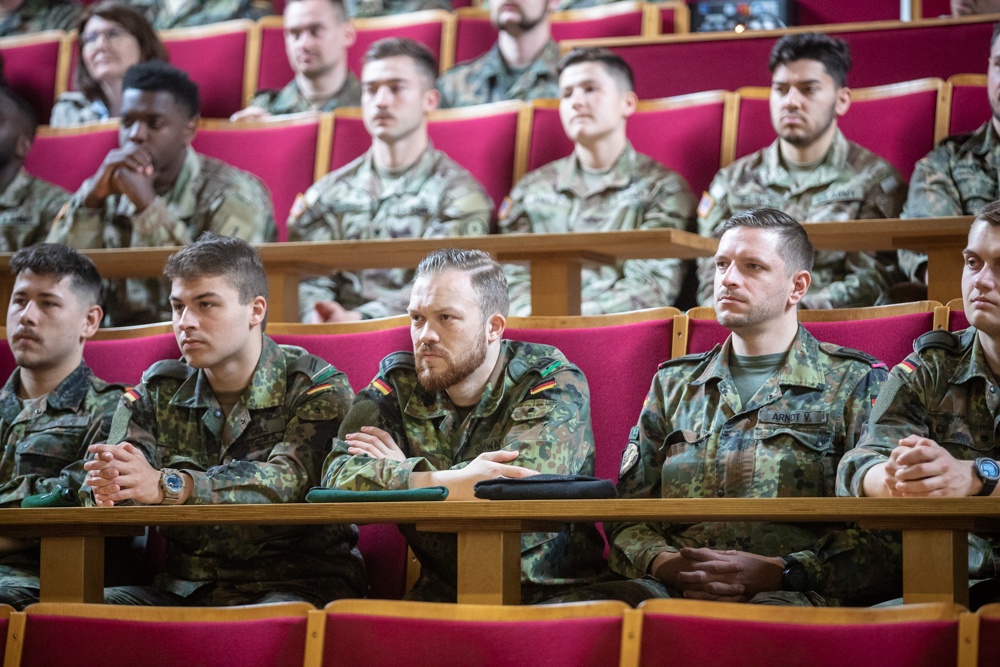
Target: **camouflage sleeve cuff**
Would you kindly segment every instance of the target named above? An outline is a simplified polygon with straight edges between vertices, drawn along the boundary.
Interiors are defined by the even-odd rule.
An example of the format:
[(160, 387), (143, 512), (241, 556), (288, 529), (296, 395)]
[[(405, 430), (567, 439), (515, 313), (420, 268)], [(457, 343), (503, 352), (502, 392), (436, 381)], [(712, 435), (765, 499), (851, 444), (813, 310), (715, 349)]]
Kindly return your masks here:
[(824, 572), (824, 566), (821, 560), (815, 552), (811, 551), (800, 551), (788, 555), (788, 557), (793, 559), (802, 565), (807, 573), (808, 581), (808, 590), (817, 592), (822, 594), (822, 584), (827, 578)]
[(394, 471), (387, 481), (386, 488), (392, 490), (410, 489), (410, 475), (414, 472), (428, 472), (434, 469), (424, 457), (412, 457), (396, 464)]
[(210, 480), (207, 473), (202, 471), (196, 471), (184, 469), (181, 472), (185, 473), (191, 477), (193, 484), (191, 494), (186, 504), (198, 505), (214, 503), (213, 497), (214, 491)]
[(863, 482), (864, 477), (872, 468), (881, 463), (885, 462), (887, 458), (873, 455), (872, 457), (848, 471), (849, 477), (847, 480), (848, 484), (848, 489), (851, 495), (857, 497), (865, 497)]
[(144, 211), (135, 213), (131, 218), (133, 229), (136, 234), (141, 240), (139, 244), (133, 242), (133, 246), (144, 247), (152, 247), (189, 244), (191, 240), (187, 227), (180, 221), (175, 219), (169, 211), (165, 201), (158, 195)]

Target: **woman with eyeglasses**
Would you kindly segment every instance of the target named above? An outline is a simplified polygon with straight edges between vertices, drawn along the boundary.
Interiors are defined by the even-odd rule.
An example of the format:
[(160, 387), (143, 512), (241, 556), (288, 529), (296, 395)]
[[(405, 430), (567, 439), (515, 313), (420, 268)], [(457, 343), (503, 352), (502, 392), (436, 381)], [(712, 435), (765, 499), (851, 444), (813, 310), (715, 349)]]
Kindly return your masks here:
[(87, 9), (82, 15), (78, 25), (77, 59), (74, 77), (75, 90), (60, 94), (52, 111), (50, 126), (64, 126), (104, 120), (118, 116), (121, 104), (123, 79), (126, 71), (132, 65), (152, 59), (168, 60), (167, 51), (149, 22), (142, 13), (121, 2), (102, 2)]

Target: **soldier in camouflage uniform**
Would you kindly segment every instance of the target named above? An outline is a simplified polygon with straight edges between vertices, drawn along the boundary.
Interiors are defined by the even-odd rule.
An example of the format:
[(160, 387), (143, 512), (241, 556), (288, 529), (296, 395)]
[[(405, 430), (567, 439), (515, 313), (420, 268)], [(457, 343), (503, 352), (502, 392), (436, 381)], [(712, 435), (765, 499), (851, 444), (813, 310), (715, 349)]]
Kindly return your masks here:
[[(647, 156), (637, 153), (626, 138), (626, 121), (637, 105), (631, 68), (620, 57), (602, 48), (575, 49), (559, 63), (560, 113), (564, 129), (575, 145), (574, 153), (528, 174), (517, 184), (499, 213), (501, 233), (583, 232), (665, 228), (686, 229), (694, 216), (695, 200), (684, 178)], [(617, 265), (583, 269), (581, 310), (586, 315), (621, 312), (675, 304), (682, 281), (682, 262), (676, 259), (627, 260)], [(512, 315), (530, 315), (530, 273), (525, 266), (507, 265)]]
[[(324, 469), (323, 485), (357, 491), (446, 486), (451, 500), (472, 500), (474, 483), (502, 476), (518, 478), (540, 473), (593, 475), (594, 445), (590, 421), (589, 390), (584, 374), (553, 347), (502, 339), (508, 303), (507, 286), (501, 267), (482, 251), (446, 249), (430, 254), (419, 266), (409, 307), (414, 352), (397, 352), (383, 359), (377, 378), (359, 394)], [(532, 603), (601, 576), (603, 542), (592, 524), (566, 524), (559, 533), (531, 533), (522, 536), (522, 599)], [(412, 526), (400, 526), (421, 563), (421, 576), (408, 598), (435, 601), (456, 600), (456, 543), (454, 535), (415, 532)]]
[[(95, 503), (102, 507), (129, 501), (150, 505), (303, 502), (307, 490), (319, 482), (321, 466), (353, 395), (345, 374), (298, 347), (282, 347), (263, 334), (266, 315), (267, 278), (255, 249), (240, 239), (207, 235), (169, 258), (164, 274), (172, 280), (173, 328), (185, 361), (161, 360), (145, 372), (141, 385), (123, 395), (106, 442), (88, 448), (95, 457), (84, 464)], [(151, 587), (122, 587), (106, 589), (105, 600), (117, 604), (228, 605), (302, 599), (320, 607), (333, 598), (364, 596), (365, 588), (355, 526), (329, 524), (320, 526), (281, 526), (173, 527), (160, 529), (169, 541), (166, 570)]]
[[(183, 245), (196, 239), (205, 231), (255, 242), (268, 242), (277, 237), (270, 197), (264, 184), (256, 177), (217, 160), (201, 156), (190, 147), (198, 121), (199, 104), (197, 87), (184, 73), (165, 63), (151, 60), (131, 67), (125, 76), (119, 148), (110, 152), (97, 172), (81, 186), (51, 230), (48, 241), (66, 243), (78, 248), (129, 248)], [(122, 326), (169, 320), (168, 286), (160, 279), (119, 279), (110, 281), (107, 299), (107, 326)]]
[(441, 92), (441, 108), (468, 106), (513, 99), (528, 100), (557, 97), (559, 92), (557, 68), (559, 60), (559, 47), (551, 38), (550, 15), (558, 6), (558, 0), (489, 0), (488, 4), (492, 23), (499, 31), (498, 40), (489, 51), (474, 60), (455, 66), (439, 78), (437, 85)]
[[(0, 507), (18, 507), (27, 496), (55, 491), (58, 486), (76, 492), (85, 477), (82, 464), (88, 444), (104, 440), (123, 387), (109, 384), (95, 377), (82, 358), (84, 342), (96, 332), (103, 312), (98, 304), (101, 286), (100, 276), (91, 261), (74, 250), (59, 244), (40, 244), (16, 252), (10, 262), (11, 272), (16, 276), (6, 320), (7, 339), (18, 366), (0, 391)], [(0, 601), (20, 609), (39, 599), (39, 557), (37, 541), (0, 538)]]
[[(996, 378), (1000, 375), (1000, 347), (1000, 275), (996, 269), (1000, 260), (1000, 202), (984, 206), (970, 229), (962, 281), (963, 302), (971, 327), (960, 332), (934, 331), (917, 338), (913, 353), (893, 369), (872, 410), (871, 418), (858, 447), (843, 457), (837, 472), (837, 494), (876, 497), (937, 497), (996, 496), (1000, 469), (995, 459), (1000, 457), (996, 429), (1000, 412)], [(1000, 538), (995, 534), (969, 534), (970, 609), (1000, 599)]]
[[(717, 319), (733, 333), (722, 346), (661, 364), (622, 458), (618, 495), (629, 498), (786, 497), (834, 496), (836, 462), (857, 443), (885, 374), (885, 366), (864, 353), (816, 341), (797, 321), (796, 305), (808, 290), (813, 250), (802, 227), (780, 211), (759, 208), (736, 216), (725, 225), (715, 259)], [(633, 602), (648, 596), (675, 596), (772, 604), (869, 604), (896, 595), (901, 583), (901, 552), (897, 538), (840, 524), (707, 523), (681, 524), (642, 522), (606, 525), (612, 546), (610, 567), (624, 576), (639, 578), (627, 585), (614, 583)]]
[(355, 30), (345, 11), (343, 0), (291, 0), (286, 4), (283, 21), (286, 51), (289, 64), (294, 72), (294, 78), (283, 89), (262, 91), (255, 96), (248, 107), (234, 114), (230, 120), (260, 119), (273, 115), (298, 113), (312, 110), (326, 112), (341, 107), (359, 106), (361, 98), (361, 82), (348, 68), (348, 49), (355, 41)]
[(439, 9), (449, 11), (453, 8), (450, 0), (346, 0), (350, 15), (354, 18), (364, 18), (400, 14), (425, 10)]
[(44, 240), (54, 219), (70, 197), (70, 193), (57, 186), (32, 176), (24, 169), (23, 164), (35, 138), (37, 123), (34, 113), (29, 104), (16, 92), (0, 84), (0, 251), (11, 252)]
[(0, 37), (50, 30), (71, 30), (82, 8), (81, 5), (71, 0), (24, 0), (15, 7), (8, 9), (0, 10)]
[[(821, 34), (786, 35), (774, 45), (769, 64), (773, 78), (770, 101), (771, 120), (779, 139), (766, 148), (746, 156), (719, 171), (698, 206), (698, 232), (707, 237), (717, 233), (722, 224), (734, 214), (756, 207), (775, 207), (801, 221), (828, 221), (898, 217), (906, 195), (906, 184), (896, 169), (883, 159), (846, 139), (837, 127), (837, 116), (845, 114), (850, 104), (850, 92), (846, 85), (846, 74), (851, 65), (847, 42)], [(818, 253), (810, 292), (802, 302), (804, 307), (821, 308), (872, 306), (898, 278), (895, 269), (895, 252), (880, 257), (872, 253), (827, 251)], [(699, 300), (704, 305), (711, 305), (713, 267), (710, 260), (699, 260)]]
[(156, 30), (163, 30), (198, 26), (238, 19), (256, 19), (273, 14), (273, 6), (270, 0), (131, 0), (130, 3), (143, 11)]
[[(436, 64), (426, 48), (410, 39), (390, 38), (373, 43), (364, 57), (363, 123), (372, 137), (372, 148), (359, 158), (322, 178), (297, 199), (288, 219), (289, 241), (434, 237), (488, 234), (493, 205), (488, 195), (470, 173), (431, 145), (427, 132), (427, 113), (436, 107), (438, 93), (432, 88)], [(405, 313), (413, 277), (410, 269), (371, 269), (355, 273), (337, 272), (331, 276), (304, 281), (299, 291), (303, 321), (341, 321), (383, 317)]]
[[(993, 115), (973, 133), (949, 136), (926, 156), (917, 162), (910, 180), (909, 194), (902, 213), (903, 218), (919, 218), (975, 215), (988, 203), (1000, 199), (998, 166), (1000, 162), (1000, 53), (1000, 22), (995, 26), (991, 39), (991, 50), (987, 75), (987, 93)], [(901, 249), (899, 253), (900, 267), (911, 280), (925, 282), (926, 255)]]

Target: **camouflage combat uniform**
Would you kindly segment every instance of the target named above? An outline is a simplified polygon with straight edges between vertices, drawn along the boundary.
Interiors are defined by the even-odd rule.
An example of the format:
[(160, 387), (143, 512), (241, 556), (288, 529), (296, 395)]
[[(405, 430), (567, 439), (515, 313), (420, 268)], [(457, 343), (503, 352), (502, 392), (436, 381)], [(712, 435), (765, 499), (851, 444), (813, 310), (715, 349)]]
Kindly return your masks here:
[(452, 4), (450, 0), (346, 0), (346, 7), (350, 16), (354, 18), (363, 18), (383, 16), (406, 13), (425, 10), (440, 9), (447, 11), (452, 10)]
[[(858, 446), (843, 458), (837, 472), (837, 495), (863, 496), (862, 479), (872, 466), (885, 462), (900, 439), (913, 435), (933, 439), (959, 460), (971, 460), (981, 457), (1000, 458), (996, 425), (1000, 416), (1000, 398), (996, 380), (987, 363), (976, 328), (969, 328), (955, 334), (943, 331), (936, 331), (918, 338), (914, 345), (915, 351), (893, 369), (874, 406), (868, 426)], [(1000, 577), (1000, 535), (969, 533), (969, 576), (974, 580)]]
[(509, 70), (496, 44), (486, 53), (474, 60), (457, 65), (440, 76), (436, 86), (440, 92), (440, 108), (460, 107), (507, 100), (528, 100), (559, 97), (557, 67), (559, 60), (559, 47), (554, 41), (549, 41), (534, 61), (527, 66), (510, 86), (502, 87), (497, 82), (507, 80)]
[[(296, 201), (288, 221), (289, 241), (323, 241), (356, 239), (421, 238), (488, 234), (493, 205), (488, 195), (471, 174), (440, 151), (430, 148), (385, 192), (370, 150), (349, 164), (325, 176)], [(368, 319), (406, 313), (414, 272), (410, 269), (369, 269), (356, 273), (337, 272), (331, 276), (303, 281), (300, 290), (300, 307), (303, 317), (313, 311), (316, 301), (334, 300), (348, 310), (357, 310)]]
[[(832, 145), (823, 161), (801, 186), (794, 187), (791, 175), (782, 163), (778, 139), (766, 148), (744, 157), (719, 171), (698, 207), (698, 228), (703, 236), (713, 236), (731, 216), (753, 208), (768, 207), (779, 209), (801, 222), (840, 221), (874, 218), (896, 218), (899, 214), (906, 196), (906, 184), (896, 169), (883, 159), (847, 139), (838, 129)], [(896, 282), (893, 253), (880, 259), (867, 252), (819, 251), (816, 256), (811, 285), (804, 304), (812, 308), (872, 306), (887, 288)], [(699, 261), (699, 303), (712, 306), (714, 261), (707, 259)]]
[(340, 107), (355, 107), (360, 106), (361, 94), (361, 84), (358, 78), (352, 73), (348, 72), (346, 80), (340, 90), (330, 99), (325, 102), (319, 107), (314, 107), (301, 93), (294, 79), (284, 87), (279, 90), (271, 90), (258, 92), (248, 106), (263, 108), (272, 115), (281, 115), (312, 111), (328, 112)]
[[(917, 162), (910, 180), (909, 194), (902, 213), (903, 218), (919, 218), (976, 215), (986, 204), (1000, 199), (998, 166), (1000, 162), (1000, 144), (994, 124), (990, 119), (974, 133), (948, 137), (926, 156)], [(926, 261), (926, 255), (900, 250), (900, 267), (911, 280), (923, 281), (922, 269)]]
[[(156, 197), (144, 211), (137, 213), (133, 204), (123, 195), (112, 195), (105, 200), (103, 208), (85, 208), (82, 192), (89, 191), (92, 180), (88, 180), (71, 200), (67, 210), (53, 226), (47, 241), (64, 243), (76, 248), (134, 248), (184, 245), (193, 241), (207, 231), (218, 235), (238, 237), (253, 243), (273, 241), (276, 236), (272, 202), (266, 188), (256, 176), (215, 159), (200, 155), (189, 147), (181, 170), (170, 191)], [(115, 279), (107, 282), (109, 289), (105, 298), (106, 326), (123, 326), (170, 320), (169, 285), (161, 279)]]
[[(0, 461), (0, 507), (18, 507), (25, 497), (53, 491), (56, 486), (76, 490), (80, 488), (86, 475), (82, 465), (88, 445), (106, 440), (114, 411), (122, 392), (122, 385), (110, 384), (95, 377), (85, 362), (81, 364), (41, 401), (23, 403), (17, 396), (20, 380), (20, 369), (14, 372), (0, 391), (0, 441), (4, 445)], [(39, 553), (36, 540), (29, 540), (24, 550), (0, 556), (0, 601), (20, 608), (38, 600)]]
[[(660, 366), (623, 456), (618, 494), (631, 498), (711, 498), (833, 497), (836, 465), (842, 455), (856, 445), (886, 371), (883, 365), (864, 353), (816, 341), (801, 325), (782, 369), (766, 381), (744, 407), (741, 402), (728, 367), (733, 337), (711, 351), (668, 361)], [(618, 523), (605, 526), (612, 545), (611, 568), (627, 577), (643, 577), (656, 556), (663, 551), (676, 552), (682, 547), (706, 547), (719, 550), (733, 549), (770, 557), (792, 557), (804, 565), (812, 594), (762, 593), (755, 602), (780, 600), (807, 604), (870, 603), (891, 597), (901, 586), (901, 546), (896, 535), (866, 533), (846, 524), (734, 523), (706, 523)]]
[[(174, 359), (155, 363), (144, 375), (142, 384), (122, 397), (108, 440), (111, 444), (127, 441), (138, 447), (155, 468), (174, 468), (189, 473), (194, 482), (189, 504), (303, 503), (306, 492), (319, 481), (321, 466), (354, 395), (344, 374), (298, 347), (280, 346), (267, 337), (250, 383), (226, 419), (204, 372)], [(318, 526), (266, 526), (249, 525), (161, 527), (160, 531), (169, 541), (166, 572), (158, 577), (153, 590), (172, 595), (178, 604), (249, 604), (276, 592), (294, 596), (321, 606), (333, 598), (365, 595), (363, 564), (356, 548), (357, 528), (334, 524)], [(113, 588), (106, 591), (108, 602), (121, 602), (121, 593)]]
[(0, 37), (50, 30), (70, 30), (74, 28), (82, 7), (79, 3), (71, 0), (25, 0), (20, 6), (5, 17), (0, 18)]
[(104, 121), (110, 119), (110, 113), (102, 100), (90, 100), (80, 91), (66, 91), (57, 98), (52, 109), (49, 124), (53, 127), (63, 127), (87, 123)]
[[(385, 358), (373, 383), (359, 393), (354, 406), (375, 401), (379, 414), (377, 426), (388, 431), (408, 458), (404, 462), (348, 455), (346, 442), (338, 440), (324, 467), (323, 486), (359, 491), (409, 488), (410, 473), (462, 468), (482, 453), (504, 449), (520, 453), (511, 464), (550, 474), (593, 475), (595, 454), (590, 420), (589, 387), (582, 372), (553, 347), (509, 340), (502, 342), (500, 358), (474, 411), (464, 420), (444, 392), (432, 392), (421, 387), (417, 381), (412, 352), (397, 352)], [(527, 533), (522, 536), (522, 599), (532, 603), (574, 586), (590, 583), (602, 574), (603, 541), (592, 524), (565, 524), (559, 533)], [(455, 535), (418, 532), (411, 526), (400, 526), (421, 563), (421, 576), (410, 598), (454, 602), (457, 553)]]
[[(599, 187), (589, 191), (575, 155), (556, 161), (526, 175), (515, 187), (500, 213), (500, 233), (519, 233), (586, 232), (665, 228), (686, 229), (694, 214), (695, 200), (687, 184), (681, 176), (648, 157), (636, 152), (629, 143)], [(617, 265), (583, 269), (581, 310), (584, 315), (621, 312), (675, 304), (682, 280), (683, 263), (675, 258), (654, 260), (627, 260)], [(525, 316), (530, 314), (530, 273), (525, 266), (509, 265), (505, 267), (510, 289), (512, 315)]]
[(69, 192), (44, 180), (33, 177), (22, 168), (0, 196), (0, 252), (11, 252), (44, 241), (55, 218), (71, 196)]
[(236, 19), (249, 19), (254, 20), (274, 13), (271, 0), (185, 0), (171, 12), (166, 6), (166, 0), (131, 0), (130, 4), (144, 13), (156, 30), (163, 30), (204, 25)]

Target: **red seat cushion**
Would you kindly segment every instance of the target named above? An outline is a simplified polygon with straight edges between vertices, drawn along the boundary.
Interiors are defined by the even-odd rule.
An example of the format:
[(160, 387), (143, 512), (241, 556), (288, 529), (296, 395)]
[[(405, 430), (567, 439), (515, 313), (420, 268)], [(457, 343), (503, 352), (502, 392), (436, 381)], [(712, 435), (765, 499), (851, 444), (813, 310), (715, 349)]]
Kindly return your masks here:
[(31, 105), (35, 112), (39, 124), (47, 124), (54, 104), (61, 34), (40, 42), (16, 45), (0, 44), (0, 52), (3, 58), (3, 77), (6, 83), (24, 97)]
[(949, 121), (948, 134), (955, 134), (967, 133), (975, 131), (992, 115), (986, 88), (985, 86), (969, 85), (953, 85)]
[(227, 33), (203, 36), (178, 37), (170, 36), (163, 40), (168, 52), (171, 64), (187, 72), (192, 80), (198, 85), (201, 104), (201, 116), (207, 118), (226, 118), (243, 107), (243, 83), (248, 36), (248, 28), (244, 26)]
[(96, 376), (110, 382), (119, 382), (129, 385), (139, 384), (143, 372), (156, 362), (165, 359), (178, 359), (181, 355), (173, 334), (166, 333), (141, 338), (110, 340), (91, 340), (86, 343), (84, 349), (84, 358)]
[(980, 616), (979, 621), (979, 656), (978, 663), (979, 667), (994, 667), (1000, 663), (1000, 618), (992, 617)]
[[(97, 131), (37, 136), (25, 161), (25, 168), (33, 175), (75, 192), (86, 179), (94, 175), (108, 153), (119, 146), (118, 131), (116, 127)], [(67, 155), (72, 155), (73, 159), (67, 159)]]

